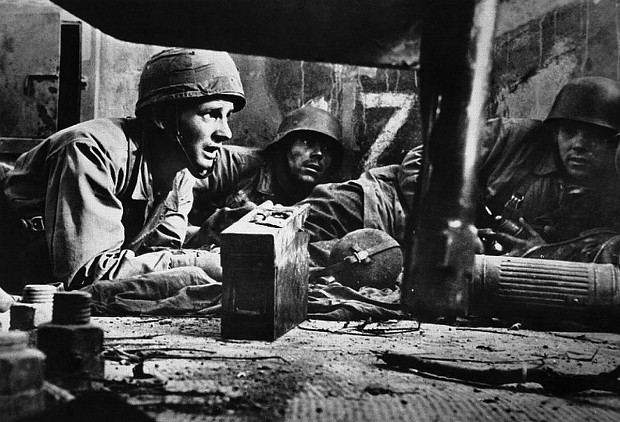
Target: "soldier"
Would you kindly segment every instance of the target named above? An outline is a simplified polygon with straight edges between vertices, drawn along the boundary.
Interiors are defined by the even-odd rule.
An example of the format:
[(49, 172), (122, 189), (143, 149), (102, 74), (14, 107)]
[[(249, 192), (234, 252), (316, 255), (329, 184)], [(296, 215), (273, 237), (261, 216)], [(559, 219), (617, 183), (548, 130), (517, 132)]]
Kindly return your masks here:
[(294, 111), (285, 117), (278, 129), (276, 137), (262, 150), (235, 146), (223, 147), (234, 153), (222, 157), (212, 175), (197, 182), (194, 189), (195, 200), (191, 218), (191, 223), (203, 226), (198, 243), (218, 243), (220, 232), (258, 204), (268, 200), (280, 205), (293, 205), (307, 196), (316, 185), (327, 182), (341, 167), (343, 154), (341, 123), (330, 113), (315, 107), (305, 106)]
[[(595, 259), (600, 244), (618, 231), (620, 184), (614, 164), (620, 126), (620, 83), (603, 77), (582, 77), (570, 82), (560, 91), (546, 120), (518, 119), (493, 119), (488, 122), (483, 136), (479, 172), (479, 216), (477, 222), (481, 236), (489, 246), (486, 253), (522, 256), (531, 250), (545, 248), (544, 252), (529, 256), (535, 257), (586, 261)], [(303, 202), (311, 205), (306, 227), (310, 235), (310, 251), (315, 265), (324, 266), (334, 241), (355, 230), (370, 228), (383, 230), (403, 245), (406, 215), (412, 212), (422, 152), (417, 147), (405, 156), (401, 165), (372, 169), (353, 181), (321, 185)], [(556, 247), (562, 241), (571, 247)], [(586, 242), (569, 241), (580, 237)]]
[[(183, 249), (187, 227), (187, 217), (192, 205), (194, 179), (208, 177), (221, 153), (221, 142), (232, 137), (228, 122), (231, 113), (241, 110), (245, 104), (245, 96), (237, 68), (228, 53), (182, 49), (167, 49), (153, 56), (146, 64), (141, 74), (135, 118), (97, 119), (81, 123), (58, 132), (21, 156), (6, 177), (3, 201), (8, 217), (4, 216), (3, 260), (13, 263), (20, 281), (6, 289), (17, 290), (26, 283), (62, 282), (68, 289), (77, 289), (98, 281), (148, 274), (177, 267), (198, 266), (214, 277), (219, 276), (219, 257), (206, 252)], [(5, 278), (0, 280), (5, 286), (10, 279)]]
[[(485, 223), (482, 215), (479, 221), (479, 227), (490, 225), (490, 230), (481, 231), (482, 237), (500, 242), (499, 253), (529, 257), (586, 260), (594, 258), (597, 248), (592, 248), (593, 237), (618, 231), (620, 204), (620, 183), (615, 167), (614, 158), (619, 141), (620, 121), (620, 83), (601, 77), (580, 77), (566, 84), (559, 92), (547, 117), (544, 122), (520, 119), (499, 119), (489, 122), (487, 141), (482, 153), (480, 180), (483, 188), (481, 210), (486, 210), (495, 218)], [(545, 253), (533, 255), (529, 251), (549, 243), (565, 242), (579, 237), (589, 238), (590, 251), (563, 247), (561, 253)], [(581, 249), (584, 242), (576, 242), (573, 246)]]
[(423, 152), (421, 146), (417, 146), (407, 153), (401, 163), (374, 168), (366, 171), (357, 179), (336, 183), (319, 184), (308, 197), (300, 203), (310, 205), (309, 213), (304, 227), (310, 235), (310, 243), (309, 248), (312, 265), (318, 267), (330, 265), (329, 257), (332, 247), (342, 238), (348, 234), (363, 229), (376, 229), (385, 232), (403, 246), (405, 241), (406, 216), (410, 213), (415, 196)]

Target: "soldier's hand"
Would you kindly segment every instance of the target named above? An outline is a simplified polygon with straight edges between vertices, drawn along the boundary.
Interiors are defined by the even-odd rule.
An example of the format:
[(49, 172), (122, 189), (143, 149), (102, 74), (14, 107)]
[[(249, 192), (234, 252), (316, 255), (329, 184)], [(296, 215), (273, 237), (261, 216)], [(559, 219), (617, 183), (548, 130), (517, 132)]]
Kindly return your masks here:
[(253, 202), (248, 200), (241, 206), (233, 208), (229, 207), (223, 208), (225, 217), (224, 227), (219, 227), (220, 231), (226, 228), (234, 223), (240, 219), (258, 206)]
[(481, 237), (488, 241), (494, 241), (502, 248), (496, 252), (501, 252), (500, 254), (508, 256), (521, 256), (532, 248), (546, 244), (543, 238), (528, 224), (520, 217), (519, 222), (523, 227), (523, 231), (519, 233), (519, 237), (489, 229), (480, 229), (478, 232)]

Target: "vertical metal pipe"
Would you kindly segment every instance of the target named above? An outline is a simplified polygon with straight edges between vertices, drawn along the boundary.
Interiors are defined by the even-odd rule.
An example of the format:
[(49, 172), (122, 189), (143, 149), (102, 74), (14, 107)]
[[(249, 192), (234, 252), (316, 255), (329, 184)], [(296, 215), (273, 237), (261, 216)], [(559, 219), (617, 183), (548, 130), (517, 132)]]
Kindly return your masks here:
[(484, 118), (484, 109), (491, 66), (492, 45), (498, 0), (469, 0), (459, 1), (441, 0), (432, 2), (425, 19), (421, 45), (421, 105), (424, 122), (425, 145), (429, 162), (427, 174), (423, 175), (415, 224), (408, 225), (416, 228), (412, 244), (407, 252), (402, 290), (402, 308), (420, 319), (430, 319), (438, 316), (463, 315), (467, 312), (468, 280), (471, 276), (478, 239), (473, 223), (475, 215), (476, 166), (479, 148), (479, 137)]

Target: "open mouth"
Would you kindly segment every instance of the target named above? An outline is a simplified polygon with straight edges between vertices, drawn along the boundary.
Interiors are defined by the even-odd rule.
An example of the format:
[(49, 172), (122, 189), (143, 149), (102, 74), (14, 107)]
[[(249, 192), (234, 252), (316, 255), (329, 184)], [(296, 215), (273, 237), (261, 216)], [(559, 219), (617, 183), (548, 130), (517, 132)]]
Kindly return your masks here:
[(202, 151), (204, 151), (204, 155), (206, 159), (211, 160), (216, 160), (218, 156), (219, 150), (219, 148), (206, 148)]
[(586, 159), (588, 158), (578, 157), (570, 157), (567, 161), (573, 165), (581, 166), (588, 165), (590, 164), (590, 160)]
[(323, 169), (321, 165), (317, 163), (306, 163), (304, 166), (304, 168), (312, 171), (316, 173), (318, 173), (322, 172)]

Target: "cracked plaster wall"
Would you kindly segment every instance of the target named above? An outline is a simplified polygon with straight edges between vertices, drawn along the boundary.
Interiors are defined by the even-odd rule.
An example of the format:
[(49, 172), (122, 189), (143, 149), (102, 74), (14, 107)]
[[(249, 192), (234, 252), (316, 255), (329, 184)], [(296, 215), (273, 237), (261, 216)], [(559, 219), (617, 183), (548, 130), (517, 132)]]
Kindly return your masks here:
[[(234, 143), (261, 146), (274, 136), (277, 126), (284, 115), (301, 105), (311, 104), (330, 110), (343, 121), (344, 141), (350, 151), (346, 156), (347, 169), (341, 177), (357, 176), (363, 169), (385, 164), (396, 163), (409, 148), (421, 142), (417, 76), (415, 72), (273, 59), (261, 57), (233, 55), (240, 70), (248, 99), (248, 106), (233, 118)], [(556, 94), (564, 83), (574, 77), (584, 75), (601, 75), (616, 79), (620, 78), (620, 0), (502, 0), (500, 4), (498, 28), (494, 51), (494, 67), (487, 111), (489, 117), (496, 116), (544, 118)], [(82, 119), (132, 115), (137, 96), (137, 83), (143, 63), (162, 47), (135, 44), (117, 41), (82, 22), (82, 72), (87, 81), (82, 97)], [(76, 20), (72, 16), (62, 12), (61, 20)]]

